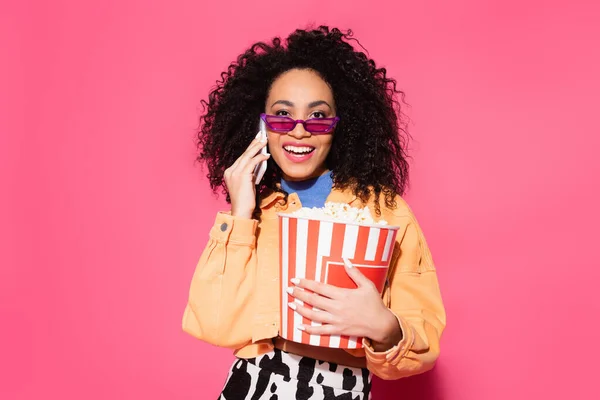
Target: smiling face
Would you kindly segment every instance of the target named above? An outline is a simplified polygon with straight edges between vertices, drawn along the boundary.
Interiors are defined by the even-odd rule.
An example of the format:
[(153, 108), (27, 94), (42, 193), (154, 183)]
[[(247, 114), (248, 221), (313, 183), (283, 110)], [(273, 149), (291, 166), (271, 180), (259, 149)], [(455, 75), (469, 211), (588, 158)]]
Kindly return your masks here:
[[(295, 120), (306, 120), (312, 118), (330, 118), (336, 116), (333, 94), (328, 84), (315, 71), (294, 69), (283, 74), (275, 80), (270, 89), (265, 108), (265, 114), (290, 117)], [(286, 133), (275, 132), (268, 129), (268, 136), (269, 150), (273, 159), (282, 170), (284, 179), (298, 181), (314, 178), (328, 171), (325, 162), (331, 148), (333, 131), (326, 134), (314, 135), (304, 129), (303, 125), (298, 123), (292, 130)]]

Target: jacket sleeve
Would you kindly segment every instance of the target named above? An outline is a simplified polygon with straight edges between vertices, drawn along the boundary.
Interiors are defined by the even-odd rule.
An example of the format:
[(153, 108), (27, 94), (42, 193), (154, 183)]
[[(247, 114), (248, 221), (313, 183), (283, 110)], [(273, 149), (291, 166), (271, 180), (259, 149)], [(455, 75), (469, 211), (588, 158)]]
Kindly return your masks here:
[(257, 220), (234, 217), (227, 213), (219, 212), (210, 233), (209, 240), (200, 257), (192, 277), (188, 300), (183, 314), (182, 325), (183, 331), (199, 339), (216, 346), (237, 349), (251, 342), (252, 336), (253, 300), (252, 296), (257, 268), (256, 239)]
[(374, 351), (368, 338), (363, 340), (368, 368), (376, 375), (383, 379), (392, 380), (422, 373), (432, 369), (440, 353), (440, 339), (446, 323), (446, 315), (440, 291), (436, 272), (428, 246), (421, 230), (412, 213), (408, 209), (400, 220), (401, 229), (398, 234), (391, 267), (388, 292), (383, 295), (389, 299), (388, 306), (397, 318), (402, 332), (402, 340), (396, 345), (383, 353)]

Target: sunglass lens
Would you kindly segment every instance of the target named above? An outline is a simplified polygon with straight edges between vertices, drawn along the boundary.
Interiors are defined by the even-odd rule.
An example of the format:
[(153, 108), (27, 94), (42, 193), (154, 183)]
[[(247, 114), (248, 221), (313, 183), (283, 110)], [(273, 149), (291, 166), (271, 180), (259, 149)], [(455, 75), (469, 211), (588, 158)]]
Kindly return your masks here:
[(312, 119), (306, 122), (306, 129), (311, 132), (328, 132), (332, 127), (332, 120), (330, 119)]
[(268, 123), (273, 130), (280, 131), (289, 131), (293, 129), (295, 125), (295, 121), (290, 118), (281, 116), (268, 116), (266, 119)]

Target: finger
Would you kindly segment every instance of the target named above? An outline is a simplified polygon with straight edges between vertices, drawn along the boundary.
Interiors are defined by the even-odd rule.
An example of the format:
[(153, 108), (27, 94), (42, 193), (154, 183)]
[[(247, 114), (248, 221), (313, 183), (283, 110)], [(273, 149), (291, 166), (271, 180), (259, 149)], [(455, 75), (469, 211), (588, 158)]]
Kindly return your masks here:
[[(251, 153), (253, 148), (259, 144), (260, 142), (259, 138), (254, 138), (251, 142), (249, 146), (244, 151), (235, 161), (231, 166), (230, 169), (232, 173), (235, 171), (243, 160), (245, 155), (250, 152)], [(257, 152), (253, 153), (257, 155)]]
[(295, 285), (302, 288), (307, 289), (314, 292), (331, 299), (337, 299), (343, 296), (343, 289), (324, 283), (306, 279), (292, 278), (290, 281)]
[(255, 138), (246, 149), (242, 155), (243, 156), (247, 156), (252, 157), (258, 153), (261, 149), (267, 145), (267, 141), (260, 140), (259, 138)]
[(358, 268), (354, 267), (352, 263), (346, 258), (343, 258), (345, 269), (349, 277), (355, 282), (358, 287), (363, 287), (372, 283), (368, 278), (367, 279), (364, 275)]
[(259, 140), (255, 139), (252, 143), (242, 155), (238, 160), (239, 162), (237, 167), (240, 171), (245, 170), (248, 163), (251, 160), (267, 145), (267, 142), (263, 142)]
[(289, 287), (288, 292), (290, 295), (303, 302), (311, 305), (321, 310), (328, 311), (332, 311), (333, 307), (333, 301), (326, 297), (322, 296), (317, 293), (308, 290), (304, 290), (301, 288), (297, 288)]
[(311, 309), (302, 305), (297, 302), (291, 302), (287, 304), (290, 308), (302, 316), (313, 322), (329, 324), (333, 322), (333, 316), (329, 313), (325, 311)]
[(243, 157), (245, 155), (249, 152), (251, 152), (254, 146), (255, 146), (260, 142), (259, 138), (254, 138), (242, 153), (236, 160), (236, 162), (239, 162)]
[(243, 174), (247, 174), (251, 173), (258, 164), (269, 159), (272, 156), (269, 154), (259, 154), (253, 158), (247, 163), (242, 172)]
[(307, 333), (311, 335), (340, 335), (340, 329), (335, 325), (330, 324), (320, 325), (305, 325), (303, 324), (298, 326), (298, 329)]

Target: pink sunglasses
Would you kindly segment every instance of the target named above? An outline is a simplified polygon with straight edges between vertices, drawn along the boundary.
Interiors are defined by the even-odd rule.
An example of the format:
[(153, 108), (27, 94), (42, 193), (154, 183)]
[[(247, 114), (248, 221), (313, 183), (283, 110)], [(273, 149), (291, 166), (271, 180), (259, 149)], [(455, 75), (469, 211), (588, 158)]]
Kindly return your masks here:
[(313, 118), (306, 120), (295, 120), (289, 117), (283, 116), (270, 115), (263, 113), (260, 116), (270, 130), (280, 133), (286, 133), (292, 131), (298, 123), (302, 124), (305, 130), (315, 135), (330, 133), (340, 119), (339, 117), (325, 118)]

